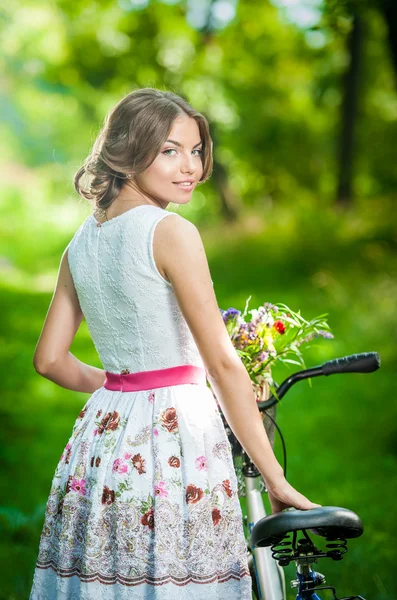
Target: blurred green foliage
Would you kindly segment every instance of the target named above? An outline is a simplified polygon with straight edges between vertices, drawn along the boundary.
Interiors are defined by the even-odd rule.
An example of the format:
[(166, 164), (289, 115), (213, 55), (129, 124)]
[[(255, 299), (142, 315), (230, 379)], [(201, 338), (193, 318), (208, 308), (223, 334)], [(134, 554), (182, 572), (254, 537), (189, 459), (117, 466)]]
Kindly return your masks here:
[[(355, 156), (354, 201), (345, 211), (333, 206), (337, 186), (336, 153), (340, 125), (341, 79), (348, 60), (345, 43), (350, 21), (343, 10), (331, 18), (325, 9), (316, 27), (303, 29), (286, 20), (283, 10), (274, 3), (240, 0), (230, 22), (209, 28), (194, 26), (191, 3), (165, 1), (101, 3), (84, 0), (77, 3), (58, 2), (12, 3), (2, 9), (2, 76), (0, 138), (2, 177), (0, 240), (2, 423), (1, 434), (2, 484), (0, 557), (2, 574), (0, 600), (20, 600), (28, 596), (52, 474), (75, 420), (88, 396), (59, 388), (33, 371), (32, 357), (51, 298), (61, 255), (77, 228), (92, 209), (73, 192), (72, 177), (91, 148), (107, 110), (132, 88), (150, 86), (185, 94), (196, 108), (206, 114), (216, 135), (215, 160), (227, 170), (227, 181), (240, 207), (238, 220), (224, 224), (216, 177), (197, 189), (189, 205), (177, 210), (199, 226), (206, 246), (219, 307), (243, 309), (247, 297), (252, 294), (251, 308), (267, 301), (284, 302), (308, 318), (326, 311), (335, 339), (321, 341), (304, 356), (309, 367), (346, 354), (378, 350), (383, 361), (380, 371), (367, 375), (351, 374), (313, 380), (313, 388), (304, 383), (291, 391), (278, 409), (278, 420), (287, 441), (289, 481), (316, 503), (345, 506), (359, 513), (364, 523), (364, 537), (349, 542), (349, 551), (342, 563), (318, 564), (340, 595), (360, 593), (369, 599), (395, 600), (397, 590), (393, 575), (396, 522), (395, 515), (397, 438), (394, 387), (396, 372), (397, 232), (395, 206), (397, 175), (394, 156), (397, 122), (397, 93), (386, 41), (386, 26), (375, 6), (365, 8), (366, 28)], [(70, 349), (80, 360), (101, 367), (84, 321)], [(280, 382), (287, 374), (283, 369), (275, 377)], [(289, 566), (286, 581), (294, 577)], [(279, 439), (275, 448), (281, 461)]]

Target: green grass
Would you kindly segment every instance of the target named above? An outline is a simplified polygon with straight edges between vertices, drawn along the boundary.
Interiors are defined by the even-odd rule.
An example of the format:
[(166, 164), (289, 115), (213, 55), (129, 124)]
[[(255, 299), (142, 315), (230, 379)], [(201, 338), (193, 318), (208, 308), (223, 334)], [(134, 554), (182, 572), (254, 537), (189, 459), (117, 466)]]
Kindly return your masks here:
[[(364, 524), (364, 536), (348, 543), (349, 550), (342, 562), (321, 559), (317, 569), (326, 575), (328, 583), (336, 586), (339, 597), (359, 592), (369, 600), (395, 600), (397, 590), (392, 568), (395, 558), (396, 510), (397, 403), (395, 398), (397, 317), (395, 309), (397, 294), (397, 259), (395, 226), (392, 222), (393, 207), (385, 201), (357, 207), (356, 212), (340, 213), (325, 207), (312, 209), (296, 201), (295, 208), (279, 206), (270, 211), (246, 209), (241, 221), (219, 234), (219, 223), (199, 227), (206, 247), (219, 306), (224, 309), (232, 306), (243, 310), (246, 298), (252, 295), (249, 308), (254, 308), (266, 301), (285, 303), (308, 319), (326, 311), (335, 340), (322, 340), (305, 354), (308, 367), (335, 357), (369, 351), (379, 351), (382, 361), (381, 369), (371, 374), (350, 374), (313, 379), (311, 388), (306, 381), (292, 388), (278, 409), (278, 422), (286, 439), (288, 456), (288, 481), (309, 498), (324, 505), (344, 506), (358, 513)], [(59, 241), (53, 241), (53, 262), (48, 261), (44, 246), (37, 245), (29, 254), (22, 236), (17, 247), (13, 248), (12, 262), (26, 278), (3, 277), (1, 284), (2, 346), (1, 460), (2, 505), (0, 509), (1, 536), (0, 553), (2, 576), (0, 600), (27, 599), (30, 588), (47, 497), (55, 467), (76, 418), (88, 395), (67, 391), (40, 377), (32, 367), (32, 356), (52, 294), (38, 277), (42, 270), (57, 269), (60, 258)], [(84, 321), (70, 350), (80, 359), (101, 367)], [(286, 569), (288, 600), (296, 597), (288, 583), (295, 575), (291, 565)], [(284, 368), (274, 372), (279, 383), (289, 372)], [(276, 439), (276, 454), (282, 459), (280, 440)]]

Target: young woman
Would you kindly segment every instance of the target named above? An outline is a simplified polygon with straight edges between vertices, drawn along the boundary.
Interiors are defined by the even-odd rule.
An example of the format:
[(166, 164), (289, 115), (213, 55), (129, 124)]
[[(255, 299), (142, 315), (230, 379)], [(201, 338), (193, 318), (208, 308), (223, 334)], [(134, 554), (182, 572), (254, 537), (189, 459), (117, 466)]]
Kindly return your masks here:
[[(54, 475), (46, 509), (30, 600), (152, 600), (251, 600), (251, 586), (236, 479), (230, 447), (219, 411), (207, 380), (216, 394), (229, 425), (266, 480), (273, 513), (291, 506), (305, 510), (317, 506), (287, 483), (267, 438), (248, 375), (229, 338), (219, 310), (202, 241), (196, 226), (175, 212), (165, 210), (169, 203), (187, 205), (196, 186), (209, 178), (212, 168), (212, 144), (207, 120), (177, 94), (146, 87), (128, 94), (111, 110), (87, 160), (74, 178), (77, 192), (94, 204), (94, 212), (81, 224), (62, 256), (56, 288), (34, 355), (34, 365), (38, 373), (65, 388), (91, 394), (77, 418)], [(85, 318), (104, 370), (84, 364), (68, 351), (82, 319)]]

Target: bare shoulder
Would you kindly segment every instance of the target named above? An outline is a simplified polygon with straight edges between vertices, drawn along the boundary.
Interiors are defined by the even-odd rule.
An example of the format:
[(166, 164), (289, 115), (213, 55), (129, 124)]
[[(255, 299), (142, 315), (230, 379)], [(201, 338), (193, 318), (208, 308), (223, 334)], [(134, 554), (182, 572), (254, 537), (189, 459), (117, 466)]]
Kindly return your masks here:
[[(175, 261), (189, 260), (189, 255), (193, 250), (205, 252), (200, 233), (195, 224), (180, 215), (176, 213), (169, 215), (158, 223), (155, 230), (153, 241), (153, 254), (157, 267), (162, 275), (165, 275), (168, 280), (167, 268), (172, 270), (172, 266)], [(188, 254), (185, 253), (189, 250)]]
[(218, 306), (205, 250), (198, 228), (191, 222), (179, 215), (175, 214), (161, 220), (156, 228), (153, 243), (153, 252), (158, 269), (162, 271), (172, 286), (179, 305), (196, 343), (208, 373), (216, 375), (225, 366), (236, 365), (243, 366), (229, 337)]
[(170, 213), (167, 217), (162, 219), (157, 225), (156, 230), (159, 234), (158, 237), (161, 237), (163, 234), (168, 237), (173, 235), (177, 238), (184, 235), (194, 231), (198, 233), (198, 229), (195, 224), (182, 216), (176, 213)]

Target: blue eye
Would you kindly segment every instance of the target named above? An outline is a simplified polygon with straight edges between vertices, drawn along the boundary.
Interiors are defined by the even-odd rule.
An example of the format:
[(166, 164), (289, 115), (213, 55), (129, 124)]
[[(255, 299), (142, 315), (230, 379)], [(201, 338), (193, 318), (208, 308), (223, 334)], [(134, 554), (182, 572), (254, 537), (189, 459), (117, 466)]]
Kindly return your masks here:
[[(171, 148), (166, 150), (162, 153), (165, 154), (169, 155), (170, 154), (166, 154), (171, 151), (176, 151), (176, 149)], [(202, 149), (196, 149), (194, 151), (199, 153), (200, 154), (204, 153)]]

